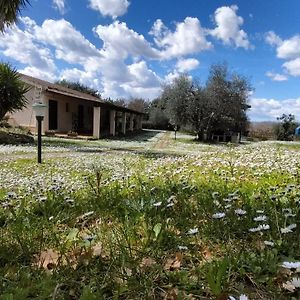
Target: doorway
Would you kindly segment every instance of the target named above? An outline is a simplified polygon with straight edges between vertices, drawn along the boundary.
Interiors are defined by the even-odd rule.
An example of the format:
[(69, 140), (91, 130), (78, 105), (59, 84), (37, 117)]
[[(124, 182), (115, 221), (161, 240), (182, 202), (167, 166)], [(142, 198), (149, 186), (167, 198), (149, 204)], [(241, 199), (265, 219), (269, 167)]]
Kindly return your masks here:
[(78, 105), (78, 132), (83, 132), (84, 128), (84, 106), (82, 105)]
[(57, 130), (58, 128), (58, 116), (57, 118), (58, 112), (58, 108), (57, 101), (53, 100), (49, 100), (49, 130)]

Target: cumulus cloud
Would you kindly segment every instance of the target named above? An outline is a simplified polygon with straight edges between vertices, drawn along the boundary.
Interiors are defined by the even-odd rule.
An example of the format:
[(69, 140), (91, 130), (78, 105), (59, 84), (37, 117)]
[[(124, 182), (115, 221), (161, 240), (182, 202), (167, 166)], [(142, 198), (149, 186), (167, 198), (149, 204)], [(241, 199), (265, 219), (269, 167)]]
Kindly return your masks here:
[(196, 69), (199, 65), (200, 64), (198, 60), (194, 58), (189, 58), (187, 59), (179, 59), (176, 65), (176, 69), (180, 72), (187, 72)]
[(240, 29), (244, 22), (243, 18), (237, 15), (238, 7), (235, 5), (232, 6), (224, 6), (219, 8), (215, 11), (214, 18), (216, 25), (215, 29), (208, 31), (211, 35), (220, 40), (227, 45), (233, 45), (236, 47), (241, 47), (247, 49), (251, 47), (247, 34), (244, 30)]
[[(33, 34), (29, 31), (24, 31), (20, 30), (17, 26), (13, 26), (7, 30), (5, 34), (0, 35), (0, 47), (4, 56), (8, 57), (15, 60), (36, 70), (38, 69), (42, 72), (48, 72), (49, 74), (53, 74), (56, 72), (56, 68), (53, 56), (50, 50), (39, 43), (35, 42), (35, 38)], [(24, 19), (31, 26), (35, 25), (34, 21), (29, 23), (30, 19)]]
[(296, 77), (299, 76), (300, 76), (300, 57), (298, 58), (284, 63), (283, 66), (287, 72), (291, 75)]
[(160, 54), (162, 59), (170, 59), (175, 57), (187, 55), (197, 53), (202, 51), (207, 50), (212, 48), (212, 44), (206, 40), (205, 33), (204, 29), (202, 27), (200, 21), (196, 18), (188, 17), (182, 22), (176, 24), (176, 28), (174, 32), (173, 32), (166, 27), (160, 19), (156, 20), (149, 34), (153, 36), (156, 44), (161, 50)]
[(276, 35), (274, 31), (270, 31), (265, 34), (265, 41), (272, 46), (278, 46), (282, 44), (282, 42), (281, 38), (277, 35)]
[(61, 13), (59, 14), (64, 14), (65, 12), (65, 0), (53, 0), (54, 9), (55, 8)]
[(278, 46), (277, 51), (277, 55), (279, 58), (286, 59), (295, 59), (300, 57), (300, 36), (298, 35), (296, 35), (291, 38), (286, 40), (283, 40), (281, 44)]
[(61, 59), (71, 64), (80, 64), (85, 65), (87, 61), (101, 56), (100, 53), (93, 44), (92, 44), (78, 31), (74, 28), (72, 24), (63, 19), (59, 20), (45, 20), (41, 26), (35, 26), (35, 37), (39, 40), (48, 45), (55, 47), (55, 55), (57, 59)]
[(286, 72), (290, 75), (295, 76), (295, 77), (300, 76), (300, 35), (296, 35), (288, 39), (283, 40), (277, 35), (272, 31), (271, 31), (266, 34), (266, 42), (272, 46), (275, 46), (276, 48), (277, 57), (282, 59), (287, 60), (282, 66)]
[(288, 80), (288, 77), (286, 75), (282, 74), (275, 73), (268, 71), (270, 72), (266, 72), (266, 76), (270, 78), (274, 81), (284, 81)]
[(110, 16), (115, 19), (116, 17), (124, 15), (127, 11), (128, 7), (131, 3), (127, 0), (89, 0), (90, 6), (93, 10), (99, 11), (103, 16)]
[(159, 58), (159, 52), (151, 47), (150, 43), (141, 35), (131, 29), (127, 27), (126, 23), (116, 21), (108, 26), (100, 25), (95, 28), (94, 27), (94, 31), (104, 43), (102, 51), (108, 52), (110, 57), (113, 57), (126, 59), (130, 55), (137, 57), (143, 56), (149, 58)]
[(288, 99), (281, 100), (262, 98), (253, 98), (250, 102), (251, 108), (248, 114), (251, 120), (262, 121), (276, 121), (276, 118), (282, 115), (283, 113), (288, 114), (292, 112), (296, 117), (298, 119), (300, 119), (300, 98)]

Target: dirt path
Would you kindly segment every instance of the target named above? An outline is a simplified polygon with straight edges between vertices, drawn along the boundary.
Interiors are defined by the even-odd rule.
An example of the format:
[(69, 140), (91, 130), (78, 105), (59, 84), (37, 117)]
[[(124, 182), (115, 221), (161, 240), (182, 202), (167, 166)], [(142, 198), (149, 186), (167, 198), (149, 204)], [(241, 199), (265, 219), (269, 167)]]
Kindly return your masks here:
[(168, 148), (169, 145), (171, 141), (171, 132), (167, 131), (169, 132), (165, 132), (161, 139), (155, 144), (154, 149), (158, 150), (160, 149), (164, 149)]

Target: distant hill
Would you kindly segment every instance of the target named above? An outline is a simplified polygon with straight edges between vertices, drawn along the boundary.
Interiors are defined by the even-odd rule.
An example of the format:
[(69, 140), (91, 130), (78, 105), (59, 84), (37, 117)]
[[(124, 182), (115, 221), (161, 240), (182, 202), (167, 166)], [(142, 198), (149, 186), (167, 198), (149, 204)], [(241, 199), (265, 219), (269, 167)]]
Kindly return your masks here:
[(249, 137), (255, 138), (261, 140), (266, 140), (273, 139), (275, 138), (273, 126), (277, 124), (277, 122), (271, 121), (263, 121), (261, 122), (250, 122), (249, 129)]

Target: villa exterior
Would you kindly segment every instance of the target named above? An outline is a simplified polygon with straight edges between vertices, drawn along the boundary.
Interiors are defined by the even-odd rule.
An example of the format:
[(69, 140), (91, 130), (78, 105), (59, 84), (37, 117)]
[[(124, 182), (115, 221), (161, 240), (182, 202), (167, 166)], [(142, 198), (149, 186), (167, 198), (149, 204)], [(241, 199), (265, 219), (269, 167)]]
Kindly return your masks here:
[(9, 123), (27, 128), (31, 131), (36, 131), (36, 121), (32, 106), (36, 102), (41, 102), (46, 105), (46, 112), (42, 126), (42, 132), (53, 131), (57, 133), (66, 133), (73, 131), (85, 135), (90, 135), (96, 138), (121, 134), (125, 135), (126, 133), (142, 129), (142, 121), (143, 113), (106, 102), (94, 96), (64, 87), (60, 85), (54, 84), (35, 78), (26, 75), (20, 74), (23, 81), (32, 87), (26, 95), (28, 102), (27, 106), (22, 110), (9, 115)]

